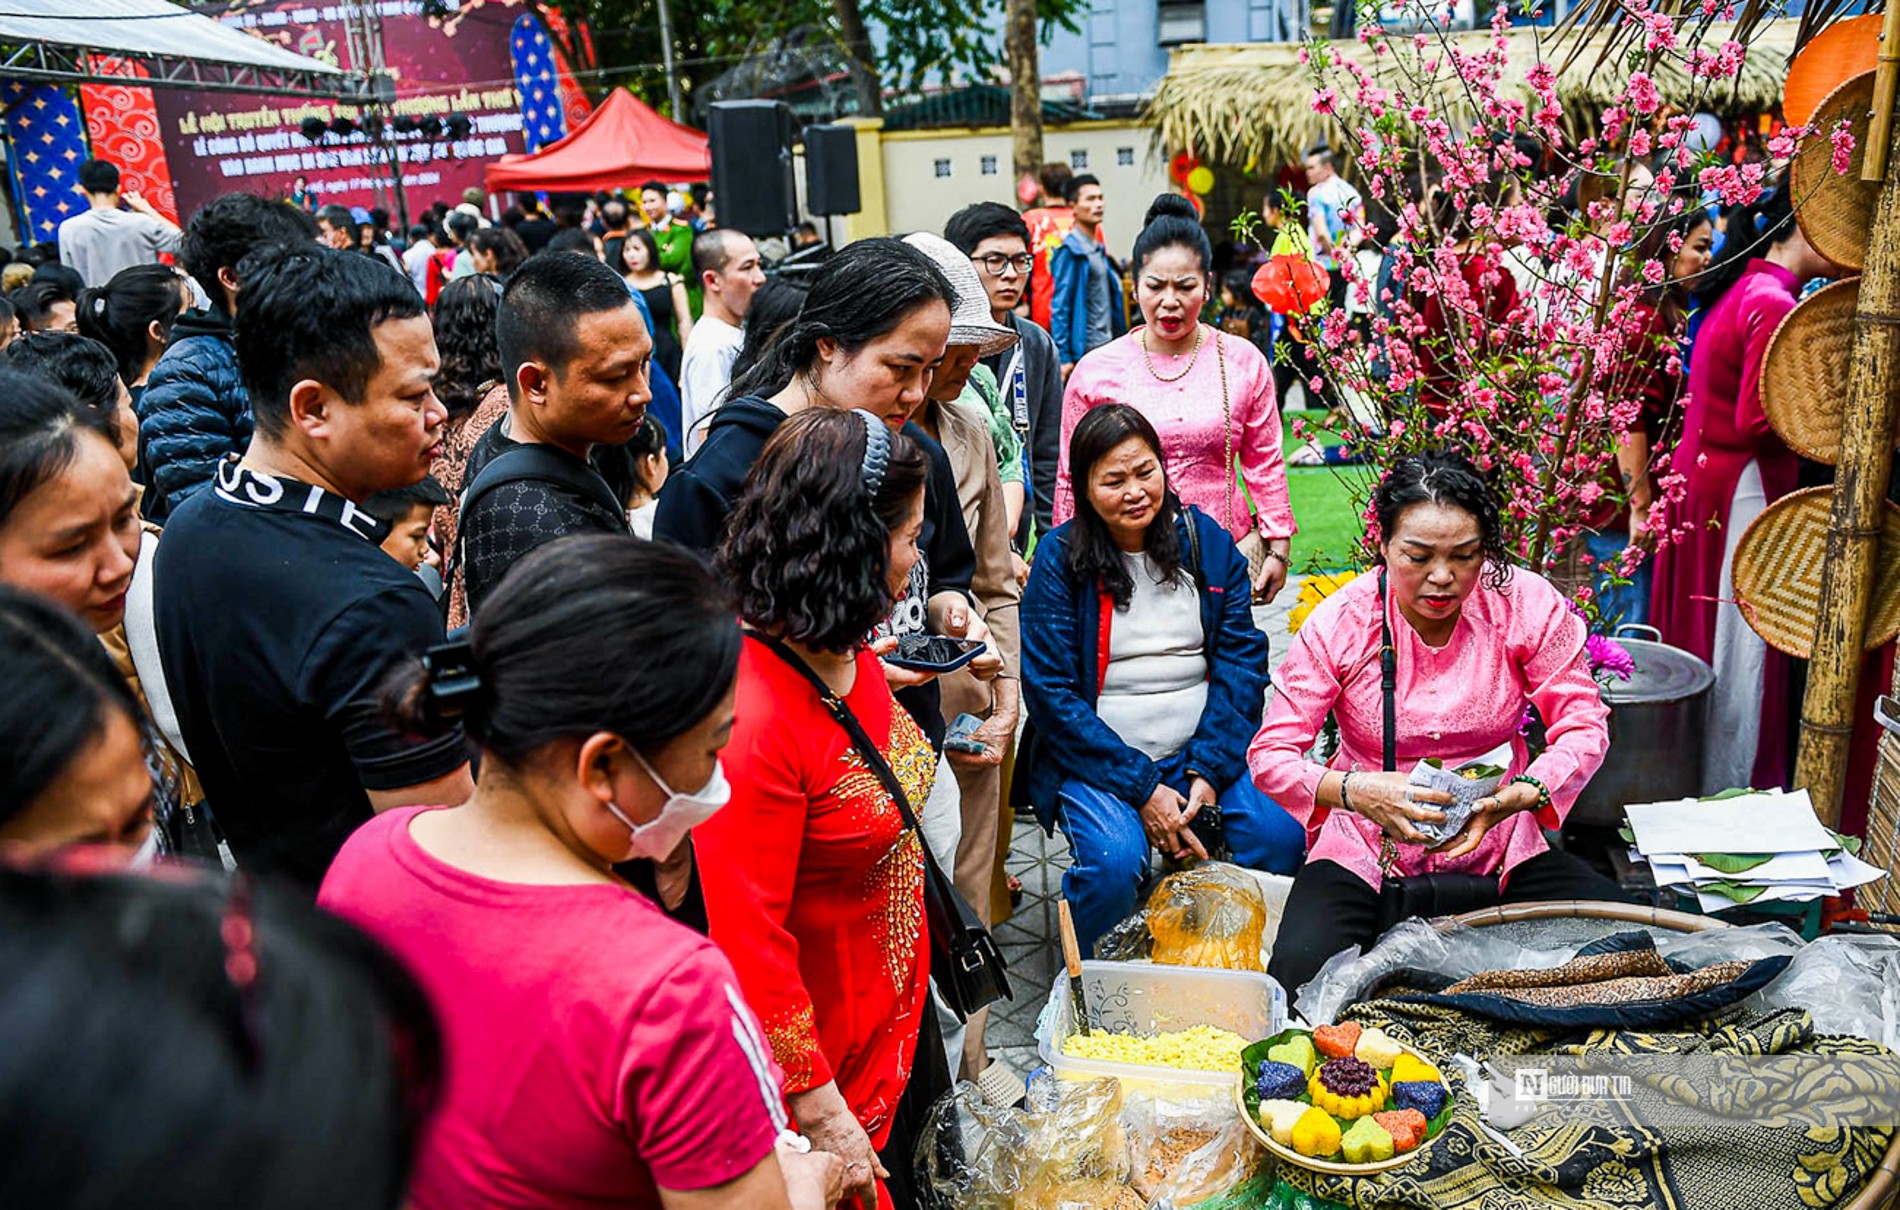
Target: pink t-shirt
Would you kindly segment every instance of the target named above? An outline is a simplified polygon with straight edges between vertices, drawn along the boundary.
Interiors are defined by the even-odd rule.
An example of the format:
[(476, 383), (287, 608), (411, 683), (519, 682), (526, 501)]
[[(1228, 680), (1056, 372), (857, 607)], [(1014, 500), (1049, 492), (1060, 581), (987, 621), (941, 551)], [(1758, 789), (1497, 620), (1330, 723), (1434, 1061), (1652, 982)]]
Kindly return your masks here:
[(536, 886), (496, 882), (452, 867), (425, 852), (410, 835), (409, 823), (424, 807), (386, 811), (358, 830), (342, 848), (324, 882), (318, 903), (367, 930), (402, 959), (430, 997), (444, 1033), (447, 1074), (444, 1102), (424, 1134), (410, 1201), (423, 1210), (517, 1207), (658, 1207), (658, 1187), (697, 1191), (744, 1175), (770, 1153), (784, 1120), (776, 1068), (727, 960), (709, 940), (674, 922), (632, 889), (604, 885)]

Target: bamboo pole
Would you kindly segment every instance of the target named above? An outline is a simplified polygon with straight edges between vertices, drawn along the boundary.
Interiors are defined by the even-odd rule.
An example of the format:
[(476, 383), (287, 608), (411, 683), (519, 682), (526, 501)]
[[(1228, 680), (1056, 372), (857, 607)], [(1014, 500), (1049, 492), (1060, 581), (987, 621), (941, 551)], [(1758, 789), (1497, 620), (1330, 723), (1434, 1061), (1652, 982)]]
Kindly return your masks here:
[(1866, 181), (1884, 180), (1887, 174), (1891, 132), (1894, 118), (1897, 77), (1900, 77), (1900, 16), (1893, 11), (1895, 7), (1891, 3), (1883, 17), (1881, 44), (1878, 52), (1874, 93), (1876, 105), (1869, 132), (1869, 143), (1864, 158), (1861, 180)]
[[(1857, 308), (1849, 388), (1822, 566), (1815, 634), (1802, 713), (1794, 783), (1809, 790), (1822, 820), (1833, 827), (1840, 817), (1859, 680), (1864, 662), (1863, 641), (1875, 574), (1883, 502), (1891, 468), (1895, 415), (1900, 409), (1900, 171), (1888, 171), (1878, 192)], [(1899, 153), (1892, 121), (1896, 75), (1886, 58), (1890, 50), (1900, 50), (1900, 3), (1888, 3), (1883, 29), (1881, 79), (1887, 90), (1875, 92), (1875, 127), (1890, 132), (1882, 151), (1890, 164)], [(1874, 158), (1871, 144), (1864, 159)]]

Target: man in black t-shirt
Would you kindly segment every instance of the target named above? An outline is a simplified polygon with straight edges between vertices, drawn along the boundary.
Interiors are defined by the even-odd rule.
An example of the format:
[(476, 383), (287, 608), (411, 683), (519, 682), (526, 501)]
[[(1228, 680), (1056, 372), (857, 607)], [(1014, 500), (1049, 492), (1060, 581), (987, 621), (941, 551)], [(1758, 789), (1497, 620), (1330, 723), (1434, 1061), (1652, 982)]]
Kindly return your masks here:
[(172, 515), (155, 561), (154, 610), (163, 669), (189, 755), (241, 867), (290, 877), (314, 891), (343, 840), (375, 810), (416, 803), (461, 803), (473, 789), (460, 730), (430, 742), (397, 733), (384, 721), (379, 693), (389, 671), (443, 638), (437, 606), (420, 580), (379, 548), (388, 526), (359, 509), (356, 502), (421, 480), (439, 450), (447, 415), (430, 387), (439, 365), (428, 316), (408, 279), (377, 260), (308, 246), (261, 249), (239, 267), (245, 295), (233, 338), (257, 426), (244, 457), (221, 464), (214, 490), (193, 496)]
[[(510, 392), (510, 413), (479, 441), (466, 472), (464, 506), (458, 523), (459, 571), (471, 617), (505, 572), (530, 551), (559, 537), (577, 533), (630, 533), (623, 500), (587, 461), (594, 445), (618, 446), (631, 438), (647, 412), (652, 342), (625, 282), (595, 258), (551, 251), (528, 259), (509, 279), (496, 319), (497, 340), (504, 379)], [(541, 461), (534, 470), (511, 471), (494, 487), (482, 480), (487, 467), (523, 446), (535, 446)]]

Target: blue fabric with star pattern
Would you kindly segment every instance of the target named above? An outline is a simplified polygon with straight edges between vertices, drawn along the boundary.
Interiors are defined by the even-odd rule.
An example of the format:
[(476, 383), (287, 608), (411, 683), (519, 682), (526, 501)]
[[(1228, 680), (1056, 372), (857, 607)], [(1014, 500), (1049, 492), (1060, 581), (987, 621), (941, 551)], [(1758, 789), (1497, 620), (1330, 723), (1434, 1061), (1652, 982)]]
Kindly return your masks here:
[(523, 14), (514, 23), (511, 38), (511, 55), (523, 121), (523, 134), (528, 151), (533, 152), (566, 136), (567, 126), (554, 49), (541, 23), (533, 15)]
[(78, 168), (88, 157), (85, 127), (72, 97), (55, 85), (32, 85), (17, 80), (0, 81), (0, 103), (5, 106), (7, 136), (13, 153), (9, 158), (13, 194), (19, 216), (31, 243), (54, 242), (61, 221), (85, 212), (89, 206), (78, 185)]

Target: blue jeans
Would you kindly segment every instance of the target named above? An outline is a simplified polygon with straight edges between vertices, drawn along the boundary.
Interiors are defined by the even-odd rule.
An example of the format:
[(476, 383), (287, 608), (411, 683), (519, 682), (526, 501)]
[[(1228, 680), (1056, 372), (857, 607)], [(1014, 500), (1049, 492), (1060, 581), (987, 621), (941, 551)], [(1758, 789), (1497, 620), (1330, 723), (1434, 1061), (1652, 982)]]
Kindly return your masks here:
[[(1084, 957), (1092, 955), (1094, 941), (1135, 911), (1141, 887), (1150, 871), (1151, 847), (1138, 815), (1139, 804), (1131, 804), (1075, 779), (1062, 784), (1056, 819), (1072, 849), (1071, 864), (1063, 879), (1063, 892), (1071, 907), (1078, 939)], [(1225, 840), (1236, 864), (1278, 874), (1293, 874), (1300, 865), (1306, 848), (1304, 828), (1244, 776), (1219, 794)], [(1182, 756), (1159, 762), (1163, 783), (1185, 794), (1189, 785)]]
[[(1625, 586), (1609, 587), (1606, 574), (1596, 573), (1594, 586), (1601, 615), (1607, 631), (1612, 633), (1618, 624), (1647, 624), (1653, 560), (1646, 558), (1636, 569)], [(1619, 558), (1628, 545), (1628, 535), (1620, 532), (1585, 533), (1586, 548), (1599, 567)]]

